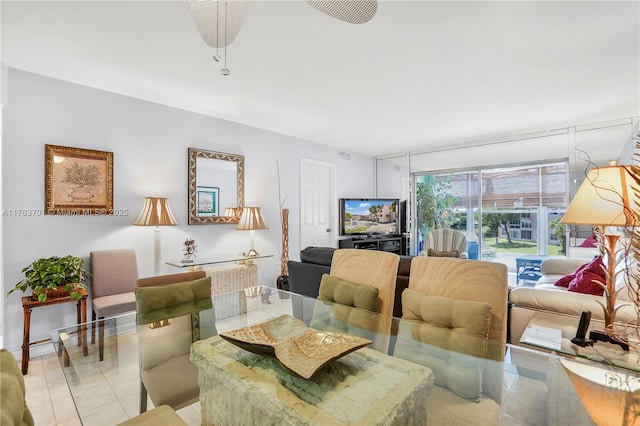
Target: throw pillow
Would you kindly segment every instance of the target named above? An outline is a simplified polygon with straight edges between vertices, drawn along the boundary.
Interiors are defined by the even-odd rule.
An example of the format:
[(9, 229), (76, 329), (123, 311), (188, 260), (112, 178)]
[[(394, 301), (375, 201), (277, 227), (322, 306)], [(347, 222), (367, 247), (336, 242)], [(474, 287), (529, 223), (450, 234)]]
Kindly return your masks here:
[(606, 277), (605, 268), (601, 256), (598, 256), (591, 262), (585, 265), (577, 271), (575, 277), (568, 285), (568, 291), (602, 296), (605, 289), (601, 286), (606, 283)]
[(375, 287), (359, 284), (352, 283), (323, 273), (320, 285), (318, 300), (320, 300), (332, 302), (365, 310), (375, 312), (377, 308), (379, 290)]
[(459, 253), (457, 250), (449, 251), (437, 251), (432, 249), (428, 249), (428, 251), (427, 255), (430, 257), (455, 257), (455, 258), (459, 257)]
[(556, 281), (555, 286), (559, 286), (567, 288), (571, 282), (575, 279), (577, 273), (579, 272), (589, 265), (588, 263), (585, 263), (577, 269), (574, 273), (565, 275)]
[(585, 239), (578, 247), (589, 248), (593, 248), (597, 247), (597, 240), (594, 234)]
[(469, 400), (479, 401), (482, 391), (482, 369), (486, 362), (484, 358), (487, 352), (489, 327), (491, 322), (491, 307), (488, 303), (464, 300), (441, 296), (427, 295), (411, 289), (405, 289), (402, 294), (403, 318), (399, 325), (398, 337), (394, 351), (395, 356), (427, 366), (433, 371), (436, 384), (449, 389), (458, 395)]

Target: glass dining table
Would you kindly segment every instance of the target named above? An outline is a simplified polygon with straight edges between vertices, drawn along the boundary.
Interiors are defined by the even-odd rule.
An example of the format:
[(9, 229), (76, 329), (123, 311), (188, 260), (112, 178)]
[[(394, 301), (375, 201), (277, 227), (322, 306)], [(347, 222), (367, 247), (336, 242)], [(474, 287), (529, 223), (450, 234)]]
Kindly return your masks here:
[[(482, 359), (440, 347), (437, 342), (425, 342), (406, 320), (367, 314), (352, 312), (345, 316), (343, 309), (330, 303), (266, 287), (259, 286), (234, 292), (212, 296), (213, 311), (211, 317), (218, 335), (261, 324), (284, 315), (295, 318), (314, 330), (343, 333), (371, 340), (370, 345), (345, 356), (344, 360), (362, 364), (356, 368), (366, 369), (365, 360), (378, 360), (385, 365), (380, 374), (390, 374), (387, 382), (365, 382), (365, 390), (368, 383), (378, 383), (375, 388), (392, 388), (393, 375), (386, 366), (404, 363), (400, 369), (405, 372), (425, 360), (433, 360), (433, 366), (426, 362), (427, 372), (436, 371), (435, 384), (429, 379), (430, 392), (425, 393), (427, 399), (425, 419), (429, 418), (429, 399), (438, 397), (439, 409), (453, 400), (450, 412), (466, 413), (460, 407), (471, 410), (465, 423), (485, 422), (481, 412), (487, 405), (482, 401), (489, 400), (498, 413), (494, 424), (530, 425), (559, 424), (593, 424), (560, 362), (561, 357), (555, 354), (498, 342), (488, 342), (504, 351), (504, 359)], [(135, 312), (104, 319), (105, 335), (104, 360), (99, 362), (97, 345), (90, 344), (86, 355), (76, 341), (93, 323), (89, 323), (51, 330), (52, 338), (80, 420), (84, 425), (115, 424), (139, 414), (140, 380), (136, 316)], [(260, 366), (254, 357), (269, 356), (251, 354), (215, 336), (192, 345), (192, 362), (200, 355), (193, 355), (205, 346), (223, 348), (228, 364), (222, 363), (221, 370), (248, 368), (252, 375), (257, 369), (272, 369), (278, 362), (270, 360), (267, 366)], [(305, 381), (297, 377), (289, 378), (287, 370), (278, 371), (272, 374), (278, 377), (276, 385), (305, 403), (310, 402), (295, 392)], [(200, 366), (201, 400), (197, 409), (202, 415), (193, 424), (222, 424), (226, 422), (210, 417), (212, 409), (203, 400), (203, 375), (208, 373)], [(482, 395), (465, 395), (451, 383), (471, 376)], [(437, 371), (454, 372), (447, 383), (443, 383)], [(442, 390), (457, 393), (454, 398), (441, 398)], [(461, 366), (467, 370), (456, 379), (456, 369)], [(340, 394), (347, 391), (338, 386), (331, 392)], [(322, 367), (318, 377), (322, 377), (328, 367)], [(406, 379), (397, 380), (400, 390)], [(330, 391), (320, 394), (329, 399)], [(314, 405), (321, 405), (323, 401), (315, 401)], [(342, 357), (333, 363), (343, 362)], [(376, 374), (373, 369), (366, 374)], [(374, 385), (368, 388), (374, 393)], [(473, 410), (479, 410), (476, 417)]]

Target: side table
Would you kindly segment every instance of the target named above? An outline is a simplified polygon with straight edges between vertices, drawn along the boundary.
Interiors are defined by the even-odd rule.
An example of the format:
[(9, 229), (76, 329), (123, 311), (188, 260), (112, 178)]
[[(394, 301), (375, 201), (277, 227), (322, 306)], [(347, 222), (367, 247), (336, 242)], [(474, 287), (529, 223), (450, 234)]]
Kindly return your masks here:
[(537, 281), (541, 276), (540, 265), (544, 259), (548, 258), (548, 256), (536, 255), (524, 255), (516, 258), (516, 286), (520, 285), (520, 281)]
[(56, 298), (49, 298), (43, 302), (37, 300), (33, 300), (30, 295), (22, 297), (23, 312), (24, 318), (22, 353), (21, 367), (23, 376), (28, 373), (28, 367), (30, 356), (30, 345), (42, 343), (52, 339), (45, 339), (34, 342), (30, 342), (30, 329), (31, 313), (33, 309), (65, 303), (76, 302), (76, 308), (78, 328), (78, 346), (83, 345), (83, 355), (88, 355), (87, 341), (86, 336), (86, 326), (83, 324), (87, 322), (87, 299), (88, 293), (84, 290), (80, 290), (81, 299), (76, 301), (67, 296)]

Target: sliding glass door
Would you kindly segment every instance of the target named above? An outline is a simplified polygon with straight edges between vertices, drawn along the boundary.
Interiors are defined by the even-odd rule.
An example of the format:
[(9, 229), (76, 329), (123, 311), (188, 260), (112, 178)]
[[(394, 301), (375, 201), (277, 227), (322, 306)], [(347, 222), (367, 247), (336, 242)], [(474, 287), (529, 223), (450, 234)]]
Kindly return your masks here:
[(466, 232), (469, 243), (470, 258), (488, 260), (503, 257), (505, 262), (512, 263), (510, 258), (525, 254), (542, 255), (558, 255), (564, 252), (564, 233), (559, 221), (567, 207), (567, 172), (566, 161), (542, 164), (432, 173), (414, 174), (414, 183), (416, 190), (416, 214), (417, 252), (421, 251), (424, 238), (431, 229), (440, 227), (458, 229)]

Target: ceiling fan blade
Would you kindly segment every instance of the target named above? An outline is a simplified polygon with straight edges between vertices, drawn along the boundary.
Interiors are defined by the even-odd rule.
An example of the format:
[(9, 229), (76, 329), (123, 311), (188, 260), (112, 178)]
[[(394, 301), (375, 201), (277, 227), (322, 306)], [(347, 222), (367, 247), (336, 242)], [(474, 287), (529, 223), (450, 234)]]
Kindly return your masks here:
[(316, 9), (330, 16), (349, 23), (358, 24), (366, 23), (376, 14), (377, 8), (377, 0), (306, 0), (307, 3)]

